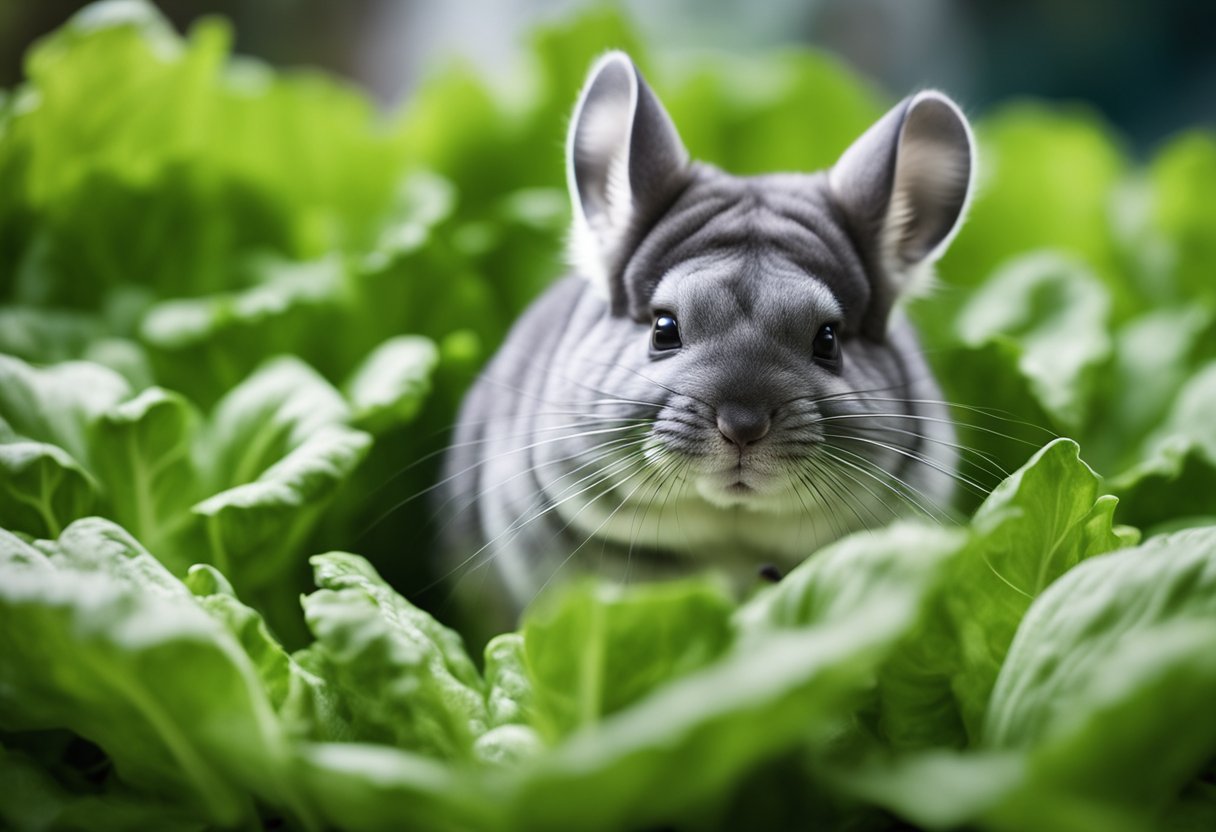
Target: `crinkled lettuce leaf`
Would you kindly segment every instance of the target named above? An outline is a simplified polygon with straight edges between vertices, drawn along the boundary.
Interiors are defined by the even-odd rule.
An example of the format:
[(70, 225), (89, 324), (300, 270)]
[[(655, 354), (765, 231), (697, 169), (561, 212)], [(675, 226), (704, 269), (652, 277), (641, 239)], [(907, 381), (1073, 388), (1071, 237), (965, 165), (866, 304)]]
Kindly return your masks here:
[(459, 636), (402, 598), (386, 584), (364, 559), (345, 553), (332, 553), (312, 558), (318, 590), (303, 598), (304, 614), (315, 639), (312, 660), (340, 694), (356, 738), (397, 745), (442, 759), (465, 760), (472, 756), (474, 742), (487, 729), (488, 721), (484, 682), (468, 656)]
[(111, 758), (119, 777), (187, 805), (202, 818), (228, 825), (254, 816), (254, 795), (307, 818), (307, 800), (287, 775), (290, 749), (250, 660), (230, 633), (194, 603), (184, 585), (119, 527), (100, 519), (84, 519), (69, 526), (56, 542), (32, 546), (0, 531), (0, 637), (4, 659), (0, 666), (0, 729), (11, 732), (65, 727), (101, 746)]
[(1186, 828), (1193, 819), (1211, 817), (1210, 766), (1216, 755), (1216, 717), (1209, 706), (1216, 691), (1216, 531), (1212, 527), (1156, 537), (1141, 546), (1089, 558), (1056, 580), (1027, 610), (1001, 669), (971, 751), (926, 750), (902, 755), (874, 754), (852, 768), (838, 767), (834, 776), (848, 789), (926, 827), (947, 828), (975, 824), (994, 829), (1052, 828), (1065, 830)]

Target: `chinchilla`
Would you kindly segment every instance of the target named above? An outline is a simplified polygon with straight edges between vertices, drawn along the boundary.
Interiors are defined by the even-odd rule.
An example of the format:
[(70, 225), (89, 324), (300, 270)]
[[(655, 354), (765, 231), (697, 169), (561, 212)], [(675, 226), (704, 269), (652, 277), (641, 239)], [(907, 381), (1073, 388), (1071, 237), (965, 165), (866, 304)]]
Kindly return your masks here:
[(628, 56), (612, 51), (594, 64), (574, 110), (565, 153), (574, 218), (571, 241), (574, 271), (531, 304), (465, 399), (447, 458), (441, 498), (447, 538), (447, 571), (485, 612), (493, 607), (514, 614), (549, 583), (589, 571), (625, 581), (717, 567), (743, 584), (794, 566), (830, 540), (908, 512), (936, 513), (949, 505), (957, 464), (951, 419), (898, 301), (925, 278), (960, 226), (974, 179), (974, 138), (961, 110), (941, 92), (922, 91), (900, 102), (856, 140), (829, 171), (739, 177), (690, 159), (671, 120)]

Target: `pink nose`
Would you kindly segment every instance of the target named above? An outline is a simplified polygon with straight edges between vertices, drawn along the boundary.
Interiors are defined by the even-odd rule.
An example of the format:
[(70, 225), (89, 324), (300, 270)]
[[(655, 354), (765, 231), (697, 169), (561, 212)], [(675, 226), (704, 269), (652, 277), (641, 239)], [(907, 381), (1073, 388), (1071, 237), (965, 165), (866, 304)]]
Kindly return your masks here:
[(717, 411), (717, 425), (722, 435), (729, 441), (742, 449), (764, 437), (769, 431), (771, 422), (768, 413), (763, 409), (728, 403), (719, 407)]

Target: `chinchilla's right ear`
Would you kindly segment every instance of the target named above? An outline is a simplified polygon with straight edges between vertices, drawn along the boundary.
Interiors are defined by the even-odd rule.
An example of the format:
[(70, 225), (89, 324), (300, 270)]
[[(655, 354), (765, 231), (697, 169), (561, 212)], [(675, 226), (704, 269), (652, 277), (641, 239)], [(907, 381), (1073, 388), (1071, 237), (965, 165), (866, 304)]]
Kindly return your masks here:
[(568, 188), (572, 202), (574, 221), (571, 243), (571, 258), (577, 270), (587, 278), (619, 309), (624, 289), (619, 283), (625, 252), (621, 250), (641, 224), (653, 220), (677, 192), (688, 166), (688, 155), (666, 111), (627, 55), (613, 50), (602, 57), (592, 66), (573, 115), (566, 144)]
[(932, 264), (943, 254), (962, 223), (973, 188), (976, 165), (973, 136), (968, 122), (960, 109), (948, 96), (931, 89), (904, 99), (877, 122), (847, 149), (828, 175), (833, 198), (846, 213), (858, 243), (871, 268), (871, 309), (865, 325), (873, 336), (882, 337), (894, 302), (929, 274)]

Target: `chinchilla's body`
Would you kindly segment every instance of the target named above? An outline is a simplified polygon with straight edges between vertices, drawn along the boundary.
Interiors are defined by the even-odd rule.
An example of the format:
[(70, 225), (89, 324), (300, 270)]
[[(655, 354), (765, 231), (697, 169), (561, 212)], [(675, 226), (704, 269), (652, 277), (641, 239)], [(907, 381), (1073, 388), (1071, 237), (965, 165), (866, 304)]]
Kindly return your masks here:
[(970, 131), (959, 110), (940, 93), (922, 93), (899, 104), (855, 143), (829, 172), (739, 178), (688, 159), (672, 123), (627, 56), (612, 52), (594, 67), (574, 115), (568, 146), (568, 175), (575, 212), (573, 243), (577, 273), (557, 283), (527, 310), (465, 401), (447, 460), (443, 501), (450, 554), (446, 569), (501, 610), (516, 611), (548, 583), (589, 571), (628, 581), (715, 566), (746, 582), (766, 563), (787, 570), (827, 542), (858, 528), (882, 525), (908, 510), (937, 515), (948, 505), (956, 463), (951, 422), (911, 328), (893, 307), (901, 292), (943, 252), (962, 216), (974, 169)]

